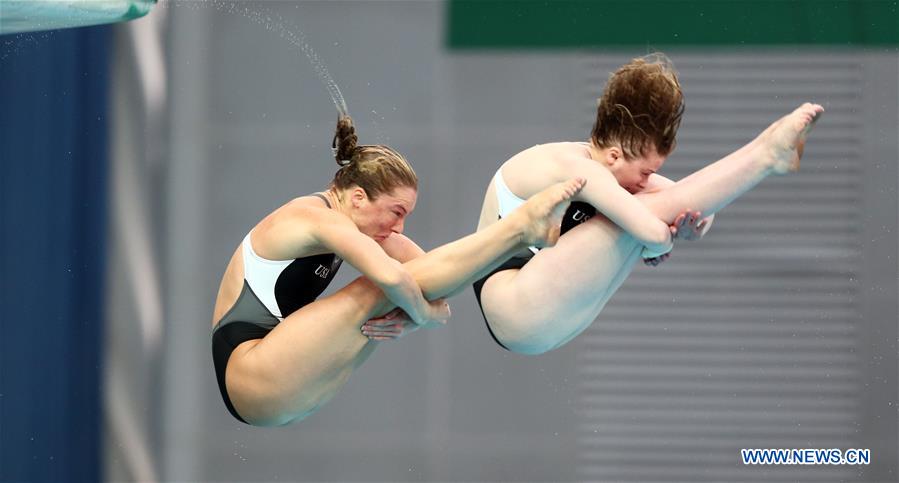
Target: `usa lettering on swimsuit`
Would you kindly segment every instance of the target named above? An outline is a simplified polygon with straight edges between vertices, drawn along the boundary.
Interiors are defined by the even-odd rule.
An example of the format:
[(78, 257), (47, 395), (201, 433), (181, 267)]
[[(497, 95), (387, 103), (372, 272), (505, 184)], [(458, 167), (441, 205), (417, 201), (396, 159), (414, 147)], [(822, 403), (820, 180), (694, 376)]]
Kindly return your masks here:
[(316, 269), (314, 273), (320, 277), (323, 278), (327, 278), (327, 277), (330, 272), (330, 268), (328, 268), (322, 265), (319, 265), (317, 269)]
[(579, 211), (581, 210), (576, 210), (572, 217), (574, 221), (579, 222), (585, 221), (591, 218), (589, 217), (586, 213)]

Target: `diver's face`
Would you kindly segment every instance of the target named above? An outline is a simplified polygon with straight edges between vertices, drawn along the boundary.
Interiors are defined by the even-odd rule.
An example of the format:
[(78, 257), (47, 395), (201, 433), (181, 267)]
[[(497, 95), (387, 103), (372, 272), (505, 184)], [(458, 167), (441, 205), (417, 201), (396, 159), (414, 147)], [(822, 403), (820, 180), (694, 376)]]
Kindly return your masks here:
[(354, 194), (354, 212), (353, 219), (360, 231), (380, 243), (395, 233), (399, 234), (403, 232), (405, 219), (414, 209), (417, 199), (417, 191), (410, 187), (398, 187), (390, 192), (382, 194), (373, 200), (366, 196), (362, 190), (363, 197), (357, 199)]
[(667, 158), (658, 154), (655, 147), (651, 147), (645, 154), (631, 158), (626, 158), (620, 150), (614, 147), (609, 149), (608, 157), (612, 159), (609, 164), (609, 168), (618, 181), (619, 185), (629, 192), (633, 194), (641, 192), (646, 189), (650, 175), (658, 171), (662, 166)]

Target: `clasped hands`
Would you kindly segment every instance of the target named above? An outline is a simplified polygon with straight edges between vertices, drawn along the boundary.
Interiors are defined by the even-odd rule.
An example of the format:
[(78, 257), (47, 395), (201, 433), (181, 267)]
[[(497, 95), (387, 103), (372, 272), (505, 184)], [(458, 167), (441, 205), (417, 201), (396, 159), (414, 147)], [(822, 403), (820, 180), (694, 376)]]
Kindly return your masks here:
[(451, 314), (449, 307), (445, 299), (439, 299), (429, 303), (429, 320), (423, 324), (418, 324), (402, 309), (396, 308), (381, 317), (368, 320), (361, 328), (362, 334), (371, 340), (382, 341), (398, 339), (421, 328), (435, 328), (445, 325)]
[[(679, 215), (669, 227), (673, 239), (678, 240), (685, 240), (692, 241), (701, 239), (708, 223), (708, 219), (702, 217), (701, 212), (697, 211), (686, 210), (685, 212)], [(658, 257), (646, 258), (643, 260), (645, 265), (654, 267), (670, 258), (671, 251)]]

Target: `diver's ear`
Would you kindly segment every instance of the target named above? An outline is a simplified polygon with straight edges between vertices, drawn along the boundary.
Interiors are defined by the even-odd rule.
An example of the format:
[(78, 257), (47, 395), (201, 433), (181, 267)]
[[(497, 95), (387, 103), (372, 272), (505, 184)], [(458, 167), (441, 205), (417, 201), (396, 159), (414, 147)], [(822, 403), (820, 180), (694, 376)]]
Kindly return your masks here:
[(364, 205), (368, 201), (368, 196), (364, 189), (356, 185), (350, 192), (350, 199), (354, 208), (358, 208)]
[(611, 146), (605, 150), (605, 158), (606, 164), (610, 167), (621, 162), (625, 161), (623, 150), (618, 146)]

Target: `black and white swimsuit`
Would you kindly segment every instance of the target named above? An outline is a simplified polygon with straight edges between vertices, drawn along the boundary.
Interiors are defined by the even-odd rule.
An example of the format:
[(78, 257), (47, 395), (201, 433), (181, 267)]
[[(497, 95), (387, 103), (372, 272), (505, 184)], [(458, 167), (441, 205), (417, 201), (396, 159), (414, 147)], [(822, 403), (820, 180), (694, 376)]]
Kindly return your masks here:
[[(249, 232), (241, 244), (244, 272), (244, 280), (241, 292), (235, 303), (216, 325), (212, 332), (212, 354), (219, 388), (225, 404), (230, 413), (240, 421), (245, 422), (234, 409), (225, 384), (225, 373), (228, 361), (235, 348), (245, 341), (263, 338), (291, 313), (312, 302), (324, 291), (334, 277), (343, 261), (333, 253), (288, 260), (269, 260), (259, 256), (253, 249)], [(327, 198), (317, 194), (327, 203)]]

